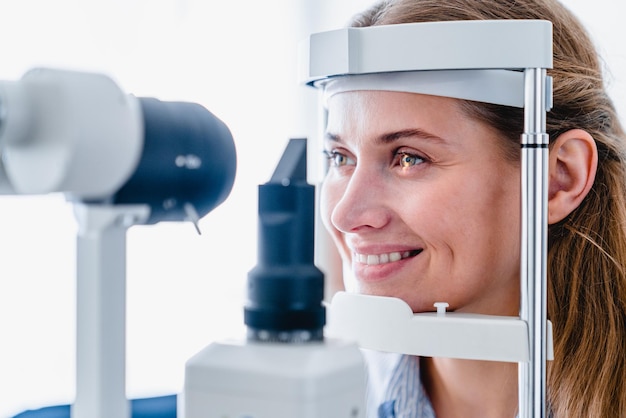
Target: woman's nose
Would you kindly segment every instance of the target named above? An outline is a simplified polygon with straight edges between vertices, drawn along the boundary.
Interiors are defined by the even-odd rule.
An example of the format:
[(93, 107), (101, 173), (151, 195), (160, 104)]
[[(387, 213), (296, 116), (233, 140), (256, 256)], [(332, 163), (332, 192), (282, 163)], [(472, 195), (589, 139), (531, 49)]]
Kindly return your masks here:
[(369, 170), (365, 167), (357, 167), (352, 174), (343, 190), (335, 190), (337, 198), (335, 205), (331, 212), (331, 221), (334, 227), (343, 233), (357, 232), (367, 229), (375, 229), (384, 227), (389, 221), (391, 217), (390, 209), (387, 205), (387, 198), (384, 185), (380, 173), (376, 173), (375, 170)]

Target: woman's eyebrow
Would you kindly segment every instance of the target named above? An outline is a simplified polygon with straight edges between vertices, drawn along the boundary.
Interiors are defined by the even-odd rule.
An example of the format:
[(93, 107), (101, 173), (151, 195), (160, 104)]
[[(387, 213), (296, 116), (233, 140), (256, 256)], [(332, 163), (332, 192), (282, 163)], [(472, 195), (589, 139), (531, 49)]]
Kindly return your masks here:
[[(421, 129), (406, 129), (404, 130), (394, 131), (382, 134), (375, 138), (376, 142), (382, 144), (388, 144), (404, 138), (415, 137), (432, 141), (440, 142), (444, 142), (444, 139), (438, 136)], [(327, 141), (335, 142), (339, 143), (343, 142), (340, 135), (330, 132), (326, 132), (323, 138)]]
[(377, 142), (384, 144), (392, 143), (398, 140), (411, 137), (415, 137), (432, 141), (440, 142), (444, 142), (444, 139), (438, 136), (428, 132), (421, 129), (407, 129), (405, 130), (395, 131), (387, 133), (380, 135), (376, 138)]

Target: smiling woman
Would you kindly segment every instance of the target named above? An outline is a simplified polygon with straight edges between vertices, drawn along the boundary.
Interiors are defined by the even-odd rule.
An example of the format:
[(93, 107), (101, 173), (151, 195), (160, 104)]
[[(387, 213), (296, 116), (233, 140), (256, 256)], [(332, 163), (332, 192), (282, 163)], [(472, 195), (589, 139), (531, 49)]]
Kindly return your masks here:
[(417, 312), (432, 310), (434, 301), (447, 300), (452, 310), (516, 316), (519, 308), (519, 268), (520, 178), (519, 161), (512, 162), (504, 158), (502, 142), (494, 129), (465, 115), (457, 100), (409, 93), (356, 91), (338, 94), (330, 99), (326, 147), (332, 157), (331, 166), (323, 185), (322, 214), (343, 256), (352, 266), (358, 290), (365, 293), (401, 297)]
[[(268, 3), (195, 0), (56, 0), (21, 0), (0, 5), (0, 38), (2, 42), (2, 80), (15, 80), (32, 67), (40, 65), (111, 73), (132, 94), (202, 103), (232, 127), (241, 163), (233, 194), (222, 208), (201, 221), (203, 236), (197, 236), (189, 224), (139, 227), (129, 232), (128, 273), (128, 395), (134, 399), (178, 392), (181, 387), (185, 360), (213, 340), (239, 333), (244, 280), (255, 259), (255, 201), (259, 180), (270, 175), (286, 139), (316, 130), (313, 106), (315, 94), (303, 100), (295, 79), (296, 44), (309, 33), (341, 26), (354, 12), (370, 4), (373, 0), (275, 0)], [(72, 403), (74, 391), (74, 325), (75, 223), (70, 205), (60, 196), (2, 197), (0, 228), (0, 417), (12, 416), (26, 409)], [(551, 373), (554, 408), (562, 408), (572, 399), (570, 416), (602, 416), (607, 410), (620, 417), (619, 384), (623, 351), (615, 349), (616, 339), (608, 338), (625, 327), (606, 319), (606, 328), (594, 326), (597, 316), (592, 314), (582, 323), (576, 319), (555, 321), (560, 359), (572, 358)], [(622, 108), (626, 106), (624, 82), (623, 5), (613, 0), (564, 0), (589, 26), (613, 72), (609, 87)], [(571, 264), (588, 261), (587, 252), (571, 253), (569, 240), (580, 240), (588, 228), (573, 229), (569, 219), (554, 226), (554, 240), (561, 240), (564, 250), (554, 256), (560, 259), (561, 283), (568, 283)], [(428, 242), (417, 241), (414, 235), (406, 252), (363, 249), (359, 259), (371, 264), (409, 255), (423, 248), (426, 252), (406, 261), (418, 264), (429, 255)], [(560, 284), (551, 305), (558, 317), (584, 315), (565, 293), (568, 287)], [(597, 212), (592, 218), (607, 229), (622, 230), (605, 216), (605, 210), (588, 208), (576, 215), (580, 221)], [(408, 146), (403, 163), (410, 174), (420, 170), (423, 156)], [(611, 290), (614, 280), (576, 280), (574, 287), (587, 286), (587, 290)], [(596, 305), (609, 319), (615, 317), (608, 310), (621, 309), (619, 302), (603, 302)], [(393, 197), (401, 202), (420, 197), (407, 186)], [(340, 153), (332, 158), (338, 164), (362, 163)], [(589, 406), (614, 401), (614, 409), (593, 409)], [(471, 226), (467, 220), (458, 223), (461, 232), (468, 233)], [(468, 114), (486, 118), (481, 109), (465, 109)], [(598, 186), (590, 194), (605, 196), (610, 193)], [(595, 297), (583, 312), (596, 312)], [(438, 219), (440, 229), (454, 219)], [(447, 139), (437, 128), (428, 133)], [(344, 141), (355, 139), (339, 131)], [(518, 117), (505, 117), (504, 121), (518, 121)], [(582, 332), (600, 336), (582, 338)], [(504, 126), (504, 134), (517, 135)], [(413, 364), (414, 359), (405, 359), (403, 364)], [(599, 382), (585, 376), (600, 376)]]
[[(520, 232), (521, 216), (520, 141), (524, 118), (520, 108), (402, 92), (366, 90), (356, 82), (357, 76), (336, 77), (332, 82), (346, 85), (328, 92), (325, 150), (330, 162), (322, 190), (322, 218), (355, 282), (356, 292), (397, 297), (407, 302), (414, 312), (432, 311), (435, 302), (445, 300), (457, 312), (518, 316), (520, 308)], [(547, 72), (553, 77), (553, 106), (545, 122), (550, 139), (548, 163), (548, 315), (554, 326), (554, 360), (548, 365), (548, 415), (555, 417), (626, 417), (626, 191), (626, 137), (605, 86), (600, 62), (593, 44), (580, 22), (558, 0), (448, 0), (385, 0), (356, 16), (351, 25), (359, 27), (456, 20), (517, 19), (550, 20), (553, 24), (554, 69)], [(515, 417), (518, 405), (517, 364), (369, 353), (369, 418), (491, 417)]]

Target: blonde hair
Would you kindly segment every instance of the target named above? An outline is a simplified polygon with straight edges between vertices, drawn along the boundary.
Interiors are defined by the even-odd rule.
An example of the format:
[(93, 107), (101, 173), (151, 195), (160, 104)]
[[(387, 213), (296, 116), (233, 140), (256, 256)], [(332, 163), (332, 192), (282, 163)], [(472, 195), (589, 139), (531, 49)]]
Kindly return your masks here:
[[(573, 128), (585, 129), (595, 139), (599, 155), (598, 170), (593, 188), (580, 206), (561, 222), (549, 227), (548, 282), (548, 315), (553, 323), (555, 359), (548, 366), (548, 401), (553, 417), (626, 417), (626, 167), (625, 136), (614, 107), (605, 90), (602, 66), (592, 41), (576, 17), (557, 0), (391, 0), (381, 2), (353, 19), (352, 26), (365, 26), (430, 21), (496, 19), (547, 19), (554, 24), (554, 69), (549, 71), (554, 81), (554, 106), (547, 116), (547, 129), (551, 139)], [(498, 129), (509, 141), (503, 141), (508, 156), (519, 159), (519, 136), (522, 131), (522, 110), (473, 102), (464, 102), (463, 107), (468, 113)]]

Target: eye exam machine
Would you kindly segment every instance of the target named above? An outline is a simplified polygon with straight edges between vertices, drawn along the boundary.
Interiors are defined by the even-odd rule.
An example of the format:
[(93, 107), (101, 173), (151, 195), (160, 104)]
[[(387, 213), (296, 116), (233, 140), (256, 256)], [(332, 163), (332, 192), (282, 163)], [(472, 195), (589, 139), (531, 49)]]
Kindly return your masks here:
[[(514, 362), (519, 364), (519, 418), (546, 417), (546, 364), (552, 357), (552, 330), (546, 314), (547, 192), (548, 139), (544, 117), (551, 107), (552, 85), (546, 70), (552, 68), (552, 25), (545, 21), (457, 21), (342, 29), (310, 35), (301, 48), (301, 81), (319, 90), (322, 103), (327, 96), (344, 91), (370, 89), (423, 93), (524, 108), (524, 131), (520, 140), (522, 152), (521, 305), (519, 317), (499, 317), (445, 312), (446, 300), (438, 301), (432, 312), (415, 314), (401, 299), (338, 292), (328, 307), (321, 306), (323, 275), (313, 264), (313, 189), (306, 181), (305, 142), (292, 139), (269, 182), (259, 187), (259, 236), (258, 263), (248, 276), (248, 302), (244, 308), (248, 337), (210, 344), (185, 364), (185, 386), (178, 400), (177, 417), (244, 418), (364, 418), (364, 371), (357, 347), (415, 355)], [(88, 145), (60, 140), (76, 132), (68, 128), (50, 144), (32, 139), (29, 122), (35, 115), (52, 128), (60, 121), (47, 98), (31, 106), (30, 97), (14, 86), (0, 85), (0, 144), (6, 176), (13, 193), (66, 192), (77, 204), (77, 216), (85, 242), (85, 257), (79, 257), (79, 279), (90, 274), (98, 287), (79, 285), (79, 341), (77, 365), (79, 385), (72, 417), (128, 418), (129, 414), (124, 391), (121, 343), (124, 318), (119, 308), (111, 323), (96, 326), (106, 306), (120, 306), (122, 278), (112, 283), (104, 279), (108, 258), (123, 259), (123, 231), (133, 224), (160, 220), (152, 212), (168, 215), (167, 208), (176, 208), (176, 219), (198, 219), (227, 197), (232, 182), (232, 166), (218, 168), (229, 173), (216, 187), (218, 196), (202, 208), (193, 198), (159, 198), (154, 206), (136, 199), (149, 176), (140, 176), (142, 145), (132, 145), (125, 151), (104, 145), (104, 155), (130, 154), (122, 159), (114, 177), (108, 176), (113, 167), (98, 167), (106, 184), (81, 181), (87, 165), (80, 165), (68, 148), (89, 154)], [(138, 140), (144, 102), (121, 94), (116, 89), (104, 88), (106, 103), (128, 102), (120, 118), (101, 125), (103, 130), (118, 124), (133, 143)], [(196, 153), (184, 150), (173, 154), (173, 164), (190, 170), (197, 165)], [(34, 181), (29, 173), (49, 164), (53, 174)], [(46, 151), (27, 159), (21, 153), (39, 147)], [(7, 103), (21, 109), (12, 120)], [(137, 187), (121, 193), (134, 179), (137, 172)], [(234, 165), (234, 148), (225, 144), (229, 156)], [(54, 91), (57, 87), (43, 83), (38, 89)], [(115, 276), (120, 274), (120, 263), (115, 263)], [(121, 133), (112, 132), (107, 138), (120, 137)], [(325, 277), (342, 272), (324, 271)], [(47, 160), (58, 155), (53, 165)], [(187, 111), (176, 115), (185, 119)]]
[[(545, 127), (545, 114), (551, 108), (552, 86), (547, 71), (552, 65), (552, 24), (546, 21), (457, 21), (453, 22), (421, 23), (343, 29), (311, 35), (301, 48), (301, 82), (319, 89), (322, 103), (332, 94), (354, 90), (390, 90), (450, 97), (524, 108), (524, 132), (520, 139), (522, 160), (521, 291), (520, 317), (459, 314), (446, 311), (446, 300), (435, 303), (434, 312), (414, 314), (408, 305), (400, 299), (340, 292), (334, 296), (328, 310), (327, 335), (340, 341), (355, 341), (362, 348), (415, 355), (519, 363), (519, 418), (546, 417), (546, 362), (552, 359), (552, 330), (546, 314), (547, 199), (547, 168), (548, 138)], [(212, 345), (187, 363), (183, 416), (187, 418), (208, 417), (266, 418), (273, 417), (360, 417), (365, 401), (350, 408), (337, 406), (331, 413), (320, 413), (310, 405), (288, 415), (278, 404), (266, 409), (276, 398), (276, 393), (266, 387), (264, 405), (254, 403), (250, 392), (260, 393), (259, 383), (254, 390), (252, 380), (276, 387), (287, 370), (311, 383), (312, 394), (319, 383), (319, 374), (307, 369), (308, 361), (298, 368), (279, 350), (303, 350), (297, 345), (282, 345), (273, 332), (251, 328), (252, 335), (265, 335), (267, 340), (252, 338), (245, 342)], [(331, 370), (345, 382), (359, 375), (357, 366), (340, 368), (329, 361), (324, 371)], [(301, 396), (294, 390), (283, 390), (282, 400), (289, 402)], [(259, 241), (260, 262), (263, 266), (262, 247), (276, 243)], [(301, 244), (291, 233), (284, 238), (297, 247)], [(263, 217), (263, 195), (260, 189), (259, 215)], [(345, 355), (344, 361), (359, 364), (355, 356)], [(243, 386), (238, 388), (231, 379), (236, 375)], [(236, 400), (256, 407), (242, 409)], [(343, 274), (337, 271), (327, 271), (326, 276)], [(337, 349), (332, 344), (315, 349)], [(271, 182), (278, 183), (281, 177), (275, 174)], [(308, 358), (309, 353), (302, 351), (300, 359)], [(237, 365), (250, 364), (245, 371)], [(296, 271), (290, 269), (294, 279)], [(324, 398), (311, 398), (319, 402)]]

